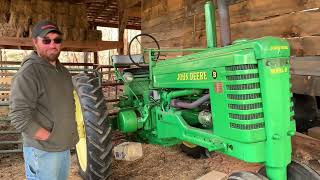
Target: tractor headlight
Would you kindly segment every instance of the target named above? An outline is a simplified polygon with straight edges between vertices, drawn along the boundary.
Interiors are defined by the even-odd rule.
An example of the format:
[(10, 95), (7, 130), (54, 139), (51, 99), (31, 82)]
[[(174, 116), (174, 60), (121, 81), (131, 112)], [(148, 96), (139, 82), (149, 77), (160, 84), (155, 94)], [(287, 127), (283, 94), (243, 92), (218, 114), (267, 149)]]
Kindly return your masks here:
[(198, 118), (199, 122), (203, 127), (207, 128), (211, 128), (212, 126), (212, 114), (208, 111), (202, 111), (198, 114)]
[(132, 73), (128, 72), (126, 72), (123, 76), (124, 81), (129, 83), (133, 81), (134, 77)]

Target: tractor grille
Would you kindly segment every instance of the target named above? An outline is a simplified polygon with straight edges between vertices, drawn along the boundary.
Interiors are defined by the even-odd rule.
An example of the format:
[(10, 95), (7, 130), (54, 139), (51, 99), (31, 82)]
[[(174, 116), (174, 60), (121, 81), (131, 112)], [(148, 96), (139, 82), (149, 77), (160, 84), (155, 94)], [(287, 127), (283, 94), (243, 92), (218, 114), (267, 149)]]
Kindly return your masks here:
[[(256, 89), (260, 88), (260, 87), (259, 83), (254, 83), (250, 84), (246, 84), (232, 85), (227, 85), (227, 89), (230, 90), (245, 90), (252, 89)], [(240, 78), (239, 80), (241, 80)]]
[[(234, 121), (229, 124), (231, 128), (243, 130), (247, 130), (264, 128), (262, 104), (258, 68), (257, 64), (249, 64), (245, 65), (241, 65), (229, 66), (225, 68), (226, 72), (226, 88), (229, 112), (228, 115), (231, 121)], [(259, 120), (260, 118), (261, 122), (253, 121), (251, 120)], [(235, 122), (239, 122), (243, 122), (241, 124)]]
[(247, 64), (245, 65), (240, 65), (230, 66), (226, 67), (226, 71), (233, 71), (242, 70), (257, 69), (257, 64)]
[(264, 128), (264, 123), (248, 124), (249, 125), (245, 124), (242, 124), (230, 123), (230, 127), (232, 128), (244, 130), (250, 130), (255, 129)]
[(242, 80), (246, 79), (259, 78), (258, 75), (259, 74), (246, 74), (244, 75), (235, 75), (227, 76), (227, 80)]
[(254, 99), (261, 98), (261, 94), (259, 93), (256, 93), (252, 94), (229, 94), (227, 95), (228, 99), (237, 100), (245, 100)]
[(229, 116), (231, 118), (241, 120), (249, 120), (263, 118), (263, 113), (249, 114), (234, 114), (230, 113)]
[(245, 110), (255, 109), (262, 108), (262, 103), (256, 103), (252, 104), (228, 104), (229, 109), (232, 109)]

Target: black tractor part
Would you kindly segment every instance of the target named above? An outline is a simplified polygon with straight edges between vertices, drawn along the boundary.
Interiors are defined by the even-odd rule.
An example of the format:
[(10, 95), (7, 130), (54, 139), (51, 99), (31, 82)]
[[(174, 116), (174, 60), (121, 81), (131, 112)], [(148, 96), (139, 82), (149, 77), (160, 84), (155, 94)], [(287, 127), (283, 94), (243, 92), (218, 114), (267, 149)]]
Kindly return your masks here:
[(192, 144), (185, 142), (183, 142), (180, 146), (181, 151), (186, 154), (186, 155), (195, 159), (204, 158), (208, 158), (210, 157), (210, 153), (206, 151), (206, 149), (200, 146)]
[(109, 123), (107, 122), (108, 118), (107, 109), (102, 89), (99, 82), (99, 78), (93, 75), (83, 74), (79, 74), (73, 77), (73, 82), (76, 93), (79, 99), (82, 111), (83, 121), (85, 133), (85, 140), (84, 146), (86, 149), (85, 153), (81, 153), (77, 150), (78, 164), (79, 162), (79, 156), (86, 156), (85, 167), (87, 167), (83, 170), (79, 163), (79, 173), (82, 178), (90, 180), (101, 179), (111, 179), (112, 146), (112, 137), (111, 127)]
[(318, 111), (316, 98), (312, 96), (305, 95), (299, 94), (294, 94), (293, 96), (294, 110), (295, 113), (294, 118), (296, 121), (296, 127), (298, 132), (306, 132), (308, 129), (313, 127), (317, 125), (317, 115)]

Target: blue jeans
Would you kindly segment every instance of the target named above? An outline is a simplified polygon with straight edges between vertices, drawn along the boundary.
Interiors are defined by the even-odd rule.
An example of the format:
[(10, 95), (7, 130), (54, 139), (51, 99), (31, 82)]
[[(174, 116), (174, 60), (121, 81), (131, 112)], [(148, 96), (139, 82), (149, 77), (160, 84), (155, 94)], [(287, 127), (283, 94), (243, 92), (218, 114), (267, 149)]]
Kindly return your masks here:
[(60, 152), (48, 152), (44, 151), (31, 147), (23, 147), (23, 152), (25, 164), (26, 179), (29, 180), (67, 180), (69, 175), (70, 165), (71, 161), (70, 154), (70, 150), (68, 150)]

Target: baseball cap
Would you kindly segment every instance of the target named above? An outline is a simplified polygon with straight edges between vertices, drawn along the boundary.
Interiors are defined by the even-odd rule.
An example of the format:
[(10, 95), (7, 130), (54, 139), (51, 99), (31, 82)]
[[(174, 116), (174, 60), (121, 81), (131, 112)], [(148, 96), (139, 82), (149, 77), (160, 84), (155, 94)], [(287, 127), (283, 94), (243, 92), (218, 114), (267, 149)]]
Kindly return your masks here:
[(38, 22), (33, 28), (32, 31), (32, 37), (35, 38), (39, 36), (39, 37), (43, 37), (47, 35), (48, 33), (52, 32), (56, 32), (56, 33), (61, 35), (63, 34), (58, 28), (56, 24), (50, 21), (46, 20)]

